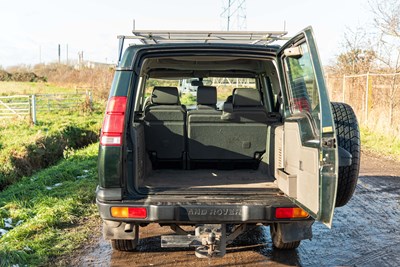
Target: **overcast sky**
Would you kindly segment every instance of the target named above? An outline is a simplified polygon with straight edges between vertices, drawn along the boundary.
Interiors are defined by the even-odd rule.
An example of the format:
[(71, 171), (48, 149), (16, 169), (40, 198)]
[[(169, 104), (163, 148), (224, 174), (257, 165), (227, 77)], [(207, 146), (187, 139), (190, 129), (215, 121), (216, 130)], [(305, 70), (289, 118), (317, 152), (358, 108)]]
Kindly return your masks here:
[[(199, 1), (167, 0), (162, 1), (140, 0), (107, 1), (103, 0), (70, 0), (66, 1), (48, 0), (1, 0), (0, 19), (0, 66), (6, 67), (21, 64), (35, 64), (41, 61), (46, 63), (56, 61), (58, 57), (57, 46), (61, 43), (61, 54), (62, 60), (66, 60), (66, 47), (68, 43), (69, 59), (77, 60), (79, 50), (84, 52), (84, 59), (102, 62), (115, 63), (117, 55), (117, 41), (116, 36), (121, 34), (130, 35), (132, 28), (132, 19), (136, 20), (136, 29), (167, 30), (221, 30), (226, 29), (226, 18), (220, 17), (229, 0), (203, 0)], [(341, 45), (346, 27), (367, 26), (372, 23), (371, 13), (366, 0), (338, 0), (334, 1), (312, 0), (282, 1), (246, 0), (246, 13), (247, 31), (282, 30), (286, 20), (286, 30), (292, 35), (309, 25), (313, 26), (322, 60), (324, 65), (331, 63), (341, 50)]]

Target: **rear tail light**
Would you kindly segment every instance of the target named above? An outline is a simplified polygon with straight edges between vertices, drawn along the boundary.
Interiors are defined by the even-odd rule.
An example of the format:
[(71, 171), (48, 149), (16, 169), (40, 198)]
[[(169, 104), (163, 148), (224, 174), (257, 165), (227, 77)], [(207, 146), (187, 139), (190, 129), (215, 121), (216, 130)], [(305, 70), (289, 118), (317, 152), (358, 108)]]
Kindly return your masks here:
[(115, 218), (130, 218), (145, 219), (147, 216), (147, 212), (146, 208), (140, 207), (111, 207), (111, 216)]
[(301, 218), (305, 218), (309, 217), (309, 214), (307, 212), (300, 208), (276, 208), (275, 211), (275, 217), (278, 219), (282, 219)]
[(116, 96), (109, 99), (103, 124), (102, 129), (100, 140), (100, 144), (106, 146), (120, 146), (122, 143), (122, 139), (124, 127), (125, 115), (126, 109), (127, 97), (123, 96)]

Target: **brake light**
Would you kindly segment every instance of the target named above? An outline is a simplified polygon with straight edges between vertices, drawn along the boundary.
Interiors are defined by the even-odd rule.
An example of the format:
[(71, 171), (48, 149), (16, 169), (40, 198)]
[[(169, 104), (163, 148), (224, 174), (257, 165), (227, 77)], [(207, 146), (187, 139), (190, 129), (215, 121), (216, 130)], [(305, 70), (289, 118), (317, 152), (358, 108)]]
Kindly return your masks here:
[(120, 146), (122, 143), (122, 139), (124, 127), (125, 114), (126, 110), (127, 97), (123, 96), (114, 96), (109, 99), (107, 106), (102, 128), (100, 140), (100, 144), (106, 146)]
[(275, 211), (275, 217), (278, 219), (301, 218), (306, 218), (310, 215), (307, 212), (300, 208), (276, 208)]
[(293, 107), (299, 111), (311, 112), (310, 102), (305, 97), (301, 97), (299, 98), (295, 98), (291, 101), (293, 101)]
[(140, 207), (111, 207), (111, 216), (117, 218), (130, 218), (145, 219), (147, 216), (147, 212), (146, 208)]

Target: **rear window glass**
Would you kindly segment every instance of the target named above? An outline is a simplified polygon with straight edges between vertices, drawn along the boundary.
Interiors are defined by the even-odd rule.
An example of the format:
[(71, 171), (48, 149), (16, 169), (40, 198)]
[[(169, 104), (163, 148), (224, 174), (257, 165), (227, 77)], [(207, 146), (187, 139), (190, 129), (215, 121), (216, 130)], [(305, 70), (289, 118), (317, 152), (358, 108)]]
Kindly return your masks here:
[(218, 106), (227, 100), (229, 96), (231, 96), (235, 88), (252, 88), (256, 89), (256, 82), (254, 78), (238, 78), (216, 77), (210, 77), (202, 79), (194, 78), (181, 78), (163, 79), (159, 79), (151, 78), (146, 81), (145, 92), (145, 97), (149, 97), (155, 85), (156, 86), (162, 86), (177, 87), (179, 92), (180, 97), (180, 101), (182, 105), (191, 106), (195, 106), (197, 102), (197, 87), (202, 84), (206, 86), (215, 86), (217, 89), (217, 96)]

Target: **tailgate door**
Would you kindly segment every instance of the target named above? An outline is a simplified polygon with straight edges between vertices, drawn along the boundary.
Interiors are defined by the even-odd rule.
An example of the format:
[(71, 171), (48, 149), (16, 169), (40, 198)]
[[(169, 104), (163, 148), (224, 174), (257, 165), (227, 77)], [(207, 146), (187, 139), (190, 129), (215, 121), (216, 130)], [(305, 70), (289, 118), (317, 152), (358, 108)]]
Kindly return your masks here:
[(309, 212), (311, 216), (330, 227), (332, 222), (335, 203), (338, 176), (337, 149), (335, 142), (335, 129), (332, 117), (331, 107), (325, 84), (323, 71), (321, 66), (317, 49), (314, 39), (312, 29), (309, 27), (302, 31), (279, 49), (277, 61), (280, 71), (282, 94), (284, 110), (284, 124), (282, 134), (283, 156), (281, 169), (277, 169), (277, 178), (280, 188), (298, 205)]

